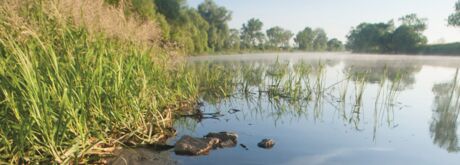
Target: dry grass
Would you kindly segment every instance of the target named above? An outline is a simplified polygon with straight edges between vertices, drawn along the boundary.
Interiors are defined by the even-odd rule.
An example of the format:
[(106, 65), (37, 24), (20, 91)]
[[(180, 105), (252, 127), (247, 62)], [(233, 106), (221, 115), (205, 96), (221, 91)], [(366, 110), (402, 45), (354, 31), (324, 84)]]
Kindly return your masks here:
[(55, 4), (58, 11), (66, 17), (70, 17), (73, 22), (78, 25), (83, 26), (88, 29), (92, 33), (102, 32), (110, 37), (114, 37), (131, 41), (150, 42), (155, 42), (159, 41), (161, 33), (159, 28), (155, 22), (147, 20), (136, 19), (135, 16), (130, 17), (126, 17), (122, 9), (118, 9), (112, 6), (105, 4), (103, 0), (56, 0), (50, 2), (51, 5)]
[(182, 101), (195, 99), (197, 95), (196, 79), (194, 75), (188, 74), (183, 67), (167, 67), (174, 59), (166, 54), (167, 50), (159, 49), (155, 46), (143, 46), (160, 37), (154, 23), (135, 21), (135, 17), (123, 17), (122, 11), (103, 4), (101, 0), (0, 0), (0, 164), (58, 164), (91, 163), (93, 155), (108, 154), (120, 144), (139, 144), (156, 142), (171, 132), (172, 118), (171, 110), (164, 108)]
[[(124, 9), (120, 8), (116, 8), (105, 3), (104, 0), (48, 0), (40, 2), (45, 4), (42, 6), (48, 6), (43, 9), (56, 18), (60, 18), (64, 21), (71, 21), (76, 25), (83, 27), (92, 34), (104, 33), (105, 35), (109, 37), (142, 43), (152, 45), (158, 44), (161, 38), (161, 30), (155, 21), (153, 20), (138, 19), (136, 15), (125, 16)], [(0, 0), (1, 6), (7, 8), (8, 18), (12, 18), (9, 22), (16, 23), (11, 26), (20, 28), (26, 21), (21, 18), (18, 13), (20, 13), (24, 6), (32, 7), (27, 0)]]

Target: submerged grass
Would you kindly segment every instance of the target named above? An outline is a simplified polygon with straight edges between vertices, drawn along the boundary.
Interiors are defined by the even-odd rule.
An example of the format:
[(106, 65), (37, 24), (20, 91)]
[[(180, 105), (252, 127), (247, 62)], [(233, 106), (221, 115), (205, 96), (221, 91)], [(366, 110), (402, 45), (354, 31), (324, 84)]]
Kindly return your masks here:
[[(321, 120), (324, 113), (324, 108), (335, 108), (340, 118), (347, 124), (358, 130), (362, 129), (362, 118), (369, 107), (364, 106), (375, 107), (374, 116), (374, 125), (376, 129), (385, 119), (389, 127), (393, 127), (393, 110), (396, 106), (398, 93), (403, 89), (405, 77), (409, 76), (403, 70), (394, 68), (389, 69), (383, 68), (364, 67), (356, 69), (344, 67), (341, 74), (337, 74), (338, 81), (331, 81), (330, 74), (326, 65), (322, 63), (302, 61), (292, 63), (288, 61), (283, 62), (278, 59), (274, 61), (228, 61), (206, 62), (196, 62), (189, 64), (190, 71), (202, 78), (199, 82), (202, 94), (201, 99), (211, 105), (218, 106), (232, 100), (246, 100), (248, 105), (255, 105), (255, 109), (259, 114), (265, 113), (276, 121), (287, 115), (295, 117), (312, 116), (314, 120)], [(267, 102), (273, 111), (264, 113), (261, 104)], [(381, 74), (376, 74), (371, 71), (382, 68)]]
[(90, 155), (110, 154), (118, 144), (131, 144), (152, 143), (162, 139), (170, 131), (172, 114), (176, 103), (195, 99), (198, 91), (195, 77), (180, 66), (172, 67), (168, 56), (155, 46), (147, 46), (127, 40), (106, 37), (104, 33), (91, 33), (83, 26), (76, 26), (58, 11), (53, 10), (56, 1), (31, 1), (13, 8), (7, 5), (0, 5), (0, 156), (0, 163), (58, 163), (62, 164), (79, 163), (88, 163)]

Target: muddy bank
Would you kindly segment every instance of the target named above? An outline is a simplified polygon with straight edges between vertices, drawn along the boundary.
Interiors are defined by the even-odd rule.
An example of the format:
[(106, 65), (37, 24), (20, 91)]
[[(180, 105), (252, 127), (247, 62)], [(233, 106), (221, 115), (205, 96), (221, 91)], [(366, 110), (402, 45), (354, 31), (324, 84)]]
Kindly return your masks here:
[(160, 151), (159, 152), (157, 148), (151, 147), (139, 147), (141, 148), (137, 148), (133, 149), (127, 148), (120, 150), (115, 153), (116, 156), (108, 160), (109, 164), (116, 165), (174, 165), (178, 164), (178, 162), (172, 159), (171, 156), (170, 151), (166, 150)]

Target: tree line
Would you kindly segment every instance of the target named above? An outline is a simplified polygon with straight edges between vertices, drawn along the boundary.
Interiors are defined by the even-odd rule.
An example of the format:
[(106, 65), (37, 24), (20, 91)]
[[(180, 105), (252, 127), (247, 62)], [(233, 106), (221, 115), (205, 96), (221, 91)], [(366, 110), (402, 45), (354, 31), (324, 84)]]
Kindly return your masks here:
[[(361, 53), (384, 53), (399, 54), (403, 53), (408, 54), (460, 54), (460, 43), (439, 44), (431, 45), (427, 44), (427, 37), (422, 34), (427, 28), (427, 18), (420, 18), (415, 14), (409, 14), (398, 19), (399, 23), (399, 26), (395, 27), (395, 22), (391, 20), (387, 22), (375, 23), (360, 23), (357, 27), (353, 28), (347, 36), (346, 48), (352, 52)], [(455, 5), (455, 12), (449, 16), (447, 20), (449, 26), (460, 26), (460, 0)]]
[[(460, 43), (445, 45), (427, 45), (427, 37), (422, 34), (427, 28), (427, 18), (420, 18), (415, 14), (411, 14), (401, 17), (397, 21), (391, 20), (387, 22), (373, 23), (362, 23), (352, 29), (347, 36), (347, 41), (345, 45), (336, 38), (329, 39), (325, 31), (319, 27), (315, 29), (307, 27), (295, 34), (291, 31), (278, 26), (268, 28), (265, 32), (263, 22), (259, 19), (253, 18), (244, 23), (240, 29), (231, 29), (228, 24), (232, 17), (232, 12), (224, 7), (218, 5), (212, 0), (205, 0), (196, 8), (188, 6), (186, 0), (105, 0), (110, 4), (118, 6), (124, 4), (126, 12), (138, 15), (142, 18), (156, 21), (162, 31), (162, 45), (180, 48), (185, 54), (200, 54), (222, 52), (281, 50), (286, 51), (294, 50), (309, 51), (340, 51), (345, 49), (357, 53), (385, 53), (398, 54), (403, 53), (408, 54), (431, 53), (455, 53), (460, 52)], [(455, 12), (448, 17), (448, 25), (453, 26), (460, 26), (460, 0), (455, 6)]]
[(158, 23), (162, 31), (162, 41), (167, 45), (173, 44), (188, 54), (199, 54), (217, 52), (258, 51), (271, 50), (290, 50), (297, 49), (305, 51), (339, 51), (344, 49), (342, 42), (335, 38), (329, 39), (325, 31), (320, 28), (314, 29), (307, 27), (303, 30), (295, 34), (289, 30), (276, 26), (263, 31), (263, 22), (259, 19), (253, 18), (244, 23), (240, 29), (231, 29), (228, 24), (232, 17), (232, 12), (222, 6), (217, 5), (213, 0), (206, 0), (200, 4), (196, 9), (188, 6), (186, 0), (133, 0), (129, 1), (119, 0), (106, 0), (109, 4), (116, 5), (124, 5), (127, 12), (136, 14), (145, 19), (153, 19)]

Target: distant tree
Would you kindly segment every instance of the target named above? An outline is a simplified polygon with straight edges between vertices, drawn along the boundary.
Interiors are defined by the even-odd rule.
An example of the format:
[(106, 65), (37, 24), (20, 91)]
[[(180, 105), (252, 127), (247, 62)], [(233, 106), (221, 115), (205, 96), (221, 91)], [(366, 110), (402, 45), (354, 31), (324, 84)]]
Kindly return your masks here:
[(188, 8), (184, 8), (181, 12), (183, 15), (183, 22), (173, 22), (171, 28), (171, 40), (179, 45), (184, 51), (184, 52), (189, 54), (194, 53), (201, 53), (209, 51), (208, 42), (208, 36), (207, 32), (209, 28), (208, 23), (199, 14), (196, 9)]
[(394, 29), (394, 25), (393, 21), (386, 23), (362, 23), (355, 28), (352, 29), (347, 37), (348, 40), (346, 45), (347, 49), (348, 49), (354, 52), (382, 53), (388, 51), (389, 47), (388, 42), (392, 33)]
[(425, 18), (420, 18), (415, 14), (410, 14), (399, 18), (401, 25), (395, 29), (393, 20), (387, 23), (374, 23), (376, 24), (364, 23), (360, 24), (357, 28), (353, 29), (347, 37), (347, 48), (355, 52), (380, 53), (416, 53), (420, 50), (421, 46), (426, 44), (427, 40), (423, 33), (423, 32), (427, 27), (426, 23), (427, 19)]
[(262, 30), (263, 24), (259, 19), (251, 18), (247, 23), (243, 24), (243, 26), (241, 30), (241, 34), (242, 46), (243, 48), (248, 49), (254, 48), (263, 44), (264, 42), (265, 35), (264, 34), (261, 30)]
[(416, 31), (420, 32), (426, 30), (427, 26), (426, 21), (427, 23), (427, 19), (425, 18), (420, 18), (415, 14), (410, 14), (405, 16), (404, 16), (400, 18), (399, 17), (399, 21), (401, 21), (402, 25), (405, 26), (412, 28)]
[(452, 26), (460, 26), (460, 0), (456, 2), (455, 7), (455, 12), (448, 17), (448, 24)]
[(391, 52), (389, 53), (416, 53), (419, 49), (420, 46), (426, 44), (427, 40), (425, 36), (416, 31), (413, 27), (405, 25), (400, 25), (391, 35), (390, 46)]
[(307, 27), (305, 29), (297, 33), (296, 38), (295, 36), (294, 40), (300, 50), (310, 51), (313, 50), (313, 43), (315, 39), (315, 35), (313, 30), (311, 28)]
[(239, 50), (241, 45), (240, 34), (239, 30), (237, 29), (230, 29), (228, 38), (225, 43), (226, 47), (230, 50)]
[(202, 17), (207, 21), (209, 25), (208, 34), (208, 46), (215, 51), (220, 51), (228, 47), (225, 44), (225, 43), (229, 36), (229, 32), (228, 23), (231, 19), (231, 12), (226, 9), (225, 7), (221, 7), (216, 4), (213, 0), (206, 0), (198, 6), (198, 10)]
[(183, 17), (184, 18), (181, 11), (186, 4), (186, 1), (184, 0), (154, 0), (155, 3), (157, 7), (158, 12), (165, 16), (168, 21), (183, 21)]
[(327, 44), (328, 40), (326, 32), (322, 29), (320, 28), (318, 28), (313, 31), (314, 36), (313, 45), (313, 49), (316, 51), (325, 51), (327, 48)]
[(290, 39), (292, 38), (293, 34), (291, 31), (287, 30), (284, 29), (278, 26), (270, 28), (266, 32), (268, 43), (267, 41), (268, 46), (275, 48), (280, 48), (282, 47), (287, 48), (290, 46), (289, 43)]
[(342, 42), (335, 38), (332, 39), (327, 42), (327, 51), (339, 51), (343, 50), (344, 47)]
[(426, 44), (427, 38), (423, 34), (423, 32), (427, 27), (426, 23), (427, 19), (425, 18), (420, 18), (415, 14), (410, 14), (400, 18), (401, 24), (391, 35), (389, 46), (391, 51), (390, 53), (417, 53), (420, 48), (420, 46)]

